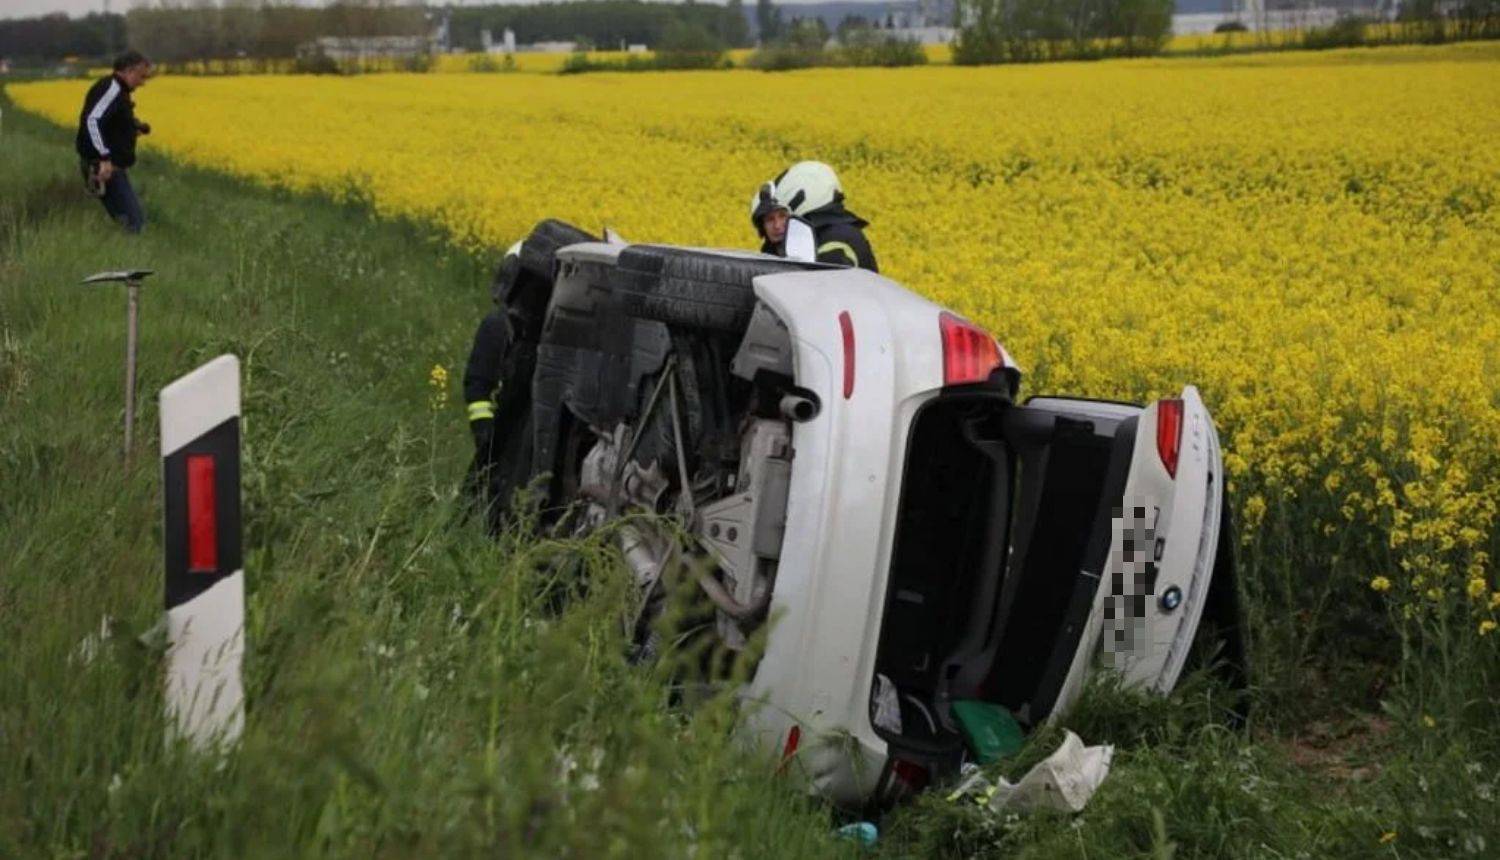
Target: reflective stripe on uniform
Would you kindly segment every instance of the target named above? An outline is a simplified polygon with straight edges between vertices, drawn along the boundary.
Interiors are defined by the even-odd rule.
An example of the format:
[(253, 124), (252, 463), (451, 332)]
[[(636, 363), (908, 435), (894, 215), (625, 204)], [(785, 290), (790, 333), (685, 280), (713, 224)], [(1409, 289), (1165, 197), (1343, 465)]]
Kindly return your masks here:
[(494, 419), (494, 403), (489, 400), (470, 402), (467, 406), (468, 420), (471, 421)]
[(835, 251), (842, 252), (847, 255), (851, 265), (858, 266), (858, 257), (852, 246), (847, 243), (839, 241), (830, 241), (822, 245), (817, 248), (817, 256), (820, 257), (826, 253)]

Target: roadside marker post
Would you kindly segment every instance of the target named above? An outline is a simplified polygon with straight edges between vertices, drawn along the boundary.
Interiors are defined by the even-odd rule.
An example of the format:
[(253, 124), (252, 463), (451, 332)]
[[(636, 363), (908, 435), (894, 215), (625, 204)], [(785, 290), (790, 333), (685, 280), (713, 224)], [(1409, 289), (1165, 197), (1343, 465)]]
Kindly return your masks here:
[(238, 740), (243, 726), (244, 583), (241, 516), (240, 365), (235, 355), (221, 355), (168, 385), (160, 392), (160, 414), (165, 560), (164, 594), (168, 640), (166, 690), (169, 736), (184, 738), (199, 749), (226, 748)]
[(122, 282), (126, 285), (127, 297), (127, 312), (124, 437), (123, 447), (124, 459), (128, 462), (131, 454), (135, 404), (136, 358), (137, 354), (139, 291), (144, 279), (153, 274), (153, 270), (138, 269), (98, 273), (82, 280), (83, 284)]

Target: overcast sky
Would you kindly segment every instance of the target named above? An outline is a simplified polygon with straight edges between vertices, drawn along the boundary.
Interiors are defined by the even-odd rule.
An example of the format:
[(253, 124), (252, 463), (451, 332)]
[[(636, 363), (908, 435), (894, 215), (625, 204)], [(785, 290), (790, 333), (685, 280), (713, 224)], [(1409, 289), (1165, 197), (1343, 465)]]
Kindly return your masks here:
[[(0, 0), (0, 18), (27, 17), (55, 12), (65, 12), (71, 15), (79, 15), (102, 10), (102, 0)], [(123, 0), (112, 0), (111, 9), (122, 10), (126, 8)]]
[[(75, 16), (103, 10), (106, 0), (0, 0), (0, 18), (28, 17), (55, 12), (64, 12)], [(456, 5), (485, 5), (497, 2), (527, 2), (527, 0), (451, 0)], [(123, 12), (129, 9), (134, 0), (107, 0), (110, 9), (116, 12)], [(319, 5), (321, 0), (298, 0), (306, 5)], [(795, 3), (799, 0), (778, 0), (778, 3)]]

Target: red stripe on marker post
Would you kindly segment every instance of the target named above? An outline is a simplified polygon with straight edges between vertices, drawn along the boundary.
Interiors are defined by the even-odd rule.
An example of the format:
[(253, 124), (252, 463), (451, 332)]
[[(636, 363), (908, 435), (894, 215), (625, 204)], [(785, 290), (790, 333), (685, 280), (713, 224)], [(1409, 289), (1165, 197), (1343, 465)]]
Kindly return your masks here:
[(217, 508), (215, 492), (215, 460), (212, 454), (190, 454), (186, 459), (187, 483), (187, 516), (188, 572), (193, 573), (216, 573), (218, 568), (217, 533)]

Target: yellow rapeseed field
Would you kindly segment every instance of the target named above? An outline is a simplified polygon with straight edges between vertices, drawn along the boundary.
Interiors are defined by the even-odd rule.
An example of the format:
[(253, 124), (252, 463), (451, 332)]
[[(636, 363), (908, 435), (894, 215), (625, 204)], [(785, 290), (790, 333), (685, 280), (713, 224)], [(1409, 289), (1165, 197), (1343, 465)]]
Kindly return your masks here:
[[(1500, 492), (1500, 52), (1500, 45), (1460, 45), (1233, 57), (1000, 67), (581, 75), (372, 75), (360, 77), (159, 78), (137, 95), (139, 113), (155, 127), (148, 144), (184, 161), (285, 188), (366, 197), (378, 213), (432, 221), (465, 246), (501, 248), (546, 215), (618, 230), (631, 239), (748, 247), (754, 243), (746, 208), (755, 185), (797, 159), (818, 158), (836, 165), (888, 275), (988, 326), (1028, 370), (1027, 389), (1141, 400), (1197, 383), (1222, 426), (1249, 559), (1275, 550), (1366, 594), (1370, 585), (1410, 615), (1442, 607), (1476, 637), (1492, 629), (1500, 599), (1492, 565)], [(75, 122), (84, 82), (13, 85), (12, 99), (65, 125)]]

